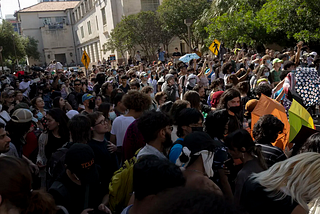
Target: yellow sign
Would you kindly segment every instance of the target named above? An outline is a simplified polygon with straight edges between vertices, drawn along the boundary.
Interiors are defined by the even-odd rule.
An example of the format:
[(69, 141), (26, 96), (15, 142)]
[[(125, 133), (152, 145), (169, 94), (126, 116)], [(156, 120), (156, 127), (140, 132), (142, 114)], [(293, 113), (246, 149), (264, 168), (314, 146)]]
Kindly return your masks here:
[(221, 44), (216, 38), (211, 45), (210, 44), (209, 50), (211, 50), (213, 54), (217, 56), (219, 52), (220, 48), (220, 44)]
[(90, 62), (90, 58), (86, 52), (87, 51), (84, 51), (82, 56), (81, 61), (82, 62), (86, 69), (88, 69), (89, 64)]

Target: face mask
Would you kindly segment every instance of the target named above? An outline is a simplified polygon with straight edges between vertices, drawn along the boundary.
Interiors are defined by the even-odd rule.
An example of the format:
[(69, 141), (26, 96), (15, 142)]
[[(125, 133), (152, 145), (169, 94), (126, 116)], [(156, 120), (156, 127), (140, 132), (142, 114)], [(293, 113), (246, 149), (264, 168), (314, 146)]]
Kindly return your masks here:
[(39, 111), (36, 115), (38, 120), (41, 120), (43, 118), (43, 114), (40, 112)]
[(113, 71), (113, 75), (116, 75), (118, 73), (115, 71)]
[(173, 69), (174, 67), (175, 66), (170, 66), (170, 69)]
[(292, 70), (291, 73), (296, 73), (296, 70)]
[(154, 93), (151, 93), (150, 96), (153, 100), (154, 97)]
[(281, 70), (283, 70), (283, 64), (281, 64)]
[(235, 114), (240, 112), (241, 108), (240, 106), (232, 106), (234, 107), (230, 107), (229, 110), (234, 113), (235, 113)]
[(270, 60), (266, 60), (266, 63), (269, 64), (270, 64), (271, 61)]
[(193, 132), (197, 132), (195, 131), (202, 132), (203, 132), (203, 127), (191, 127), (192, 131)]
[(264, 76), (268, 77), (270, 73), (269, 72), (265, 72), (264, 75)]
[(148, 70), (147, 73), (150, 74), (151, 72), (151, 70)]
[(95, 107), (95, 101), (94, 100), (90, 100), (89, 103), (88, 109), (89, 108), (90, 109), (94, 109)]
[(109, 118), (112, 122), (117, 116), (116, 113), (113, 111), (114, 112), (109, 112)]

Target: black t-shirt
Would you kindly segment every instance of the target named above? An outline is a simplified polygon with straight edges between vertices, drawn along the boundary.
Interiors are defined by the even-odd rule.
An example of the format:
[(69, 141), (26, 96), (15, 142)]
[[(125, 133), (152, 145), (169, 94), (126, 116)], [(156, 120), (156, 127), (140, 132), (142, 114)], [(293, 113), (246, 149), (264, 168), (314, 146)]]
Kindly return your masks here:
[(123, 87), (123, 85), (120, 85), (119, 88), (123, 90), (125, 94), (126, 93), (130, 90), (130, 87), (127, 83), (126, 87)]
[(67, 140), (62, 138), (58, 138), (53, 135), (52, 132), (49, 132), (48, 135), (48, 141), (45, 147), (45, 153), (47, 160), (51, 160), (50, 159), (53, 153), (57, 151), (60, 148), (66, 143), (69, 141)]
[(174, 52), (172, 56), (181, 56), (181, 53), (179, 52)]
[(55, 201), (56, 205), (60, 205), (65, 207), (69, 213), (81, 213), (84, 209), (89, 208), (97, 208), (102, 201), (100, 190), (101, 187), (99, 183), (92, 184), (88, 186), (89, 190), (88, 204), (86, 207), (85, 205), (87, 186), (81, 186), (76, 184), (70, 180), (70, 179), (65, 172), (51, 187), (48, 192), (52, 195)]
[(270, 192), (266, 192), (264, 187), (257, 182), (253, 178), (249, 178), (245, 183), (243, 187), (241, 196), (240, 205), (245, 209), (247, 213), (252, 214), (291, 214), (292, 212), (298, 204), (298, 203), (292, 200), (291, 196), (287, 196), (283, 199), (277, 201), (275, 197), (269, 197)]
[(105, 194), (109, 193), (108, 192), (109, 183), (115, 171), (119, 169), (119, 167), (117, 159), (115, 153), (110, 153), (108, 149), (108, 144), (105, 140), (101, 142), (95, 140), (91, 140), (88, 144), (92, 149), (94, 151), (95, 157), (95, 163), (100, 166), (99, 171), (100, 179), (104, 193)]

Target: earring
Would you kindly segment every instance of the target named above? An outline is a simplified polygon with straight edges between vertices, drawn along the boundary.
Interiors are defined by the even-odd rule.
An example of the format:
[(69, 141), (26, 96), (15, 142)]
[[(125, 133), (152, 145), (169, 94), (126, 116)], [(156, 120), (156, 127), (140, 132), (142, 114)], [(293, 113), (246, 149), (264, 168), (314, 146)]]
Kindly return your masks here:
[(242, 157), (244, 160), (244, 153), (242, 153)]

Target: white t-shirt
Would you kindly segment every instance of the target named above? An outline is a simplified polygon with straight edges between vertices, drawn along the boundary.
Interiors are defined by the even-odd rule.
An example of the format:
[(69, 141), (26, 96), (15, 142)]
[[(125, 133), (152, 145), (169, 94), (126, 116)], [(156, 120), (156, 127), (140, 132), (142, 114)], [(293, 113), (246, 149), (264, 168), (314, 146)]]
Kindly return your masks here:
[(126, 116), (120, 115), (122, 116), (117, 117), (114, 121), (112, 125), (111, 135), (112, 134), (116, 136), (117, 146), (118, 147), (123, 145), (123, 142), (125, 134), (127, 130), (127, 129), (131, 123), (135, 121), (135, 118), (131, 116)]
[(26, 97), (28, 97), (28, 95), (30, 91), (30, 87), (29, 87), (31, 82), (29, 80), (28, 82), (22, 81), (19, 85), (19, 89), (23, 90), (27, 88), (27, 90), (22, 94)]

